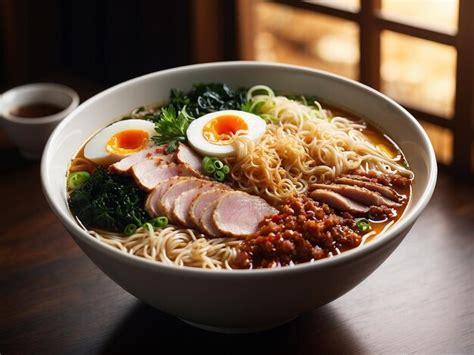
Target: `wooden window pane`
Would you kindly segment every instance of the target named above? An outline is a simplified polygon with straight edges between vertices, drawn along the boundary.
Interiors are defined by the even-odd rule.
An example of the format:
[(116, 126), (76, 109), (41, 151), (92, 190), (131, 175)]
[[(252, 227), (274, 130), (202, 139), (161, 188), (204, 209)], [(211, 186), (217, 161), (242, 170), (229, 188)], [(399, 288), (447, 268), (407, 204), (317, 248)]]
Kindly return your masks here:
[(257, 2), (256, 7), (257, 18), (255, 22), (256, 34), (255, 55), (257, 60), (280, 62), (302, 65), (330, 71), (354, 79), (358, 79), (359, 48), (358, 50), (358, 26), (351, 22), (280, 4), (265, 2)]
[(448, 118), (452, 118), (454, 107), (456, 59), (456, 50), (452, 47), (388, 31), (383, 31), (381, 37), (381, 85), (382, 91), (403, 104)]
[(321, 5), (338, 8), (351, 11), (358, 11), (360, 7), (360, 0), (307, 0), (303, 2), (322, 4)]
[(382, 0), (382, 12), (384, 15), (405, 21), (413, 22), (422, 26), (426, 26), (432, 28), (439, 28), (440, 30), (457, 31), (459, 0)]
[(444, 128), (422, 121), (420, 121), (421, 124), (426, 131), (431, 141), (434, 148), (436, 154), (437, 160), (447, 165), (451, 164), (453, 155), (453, 136), (452, 132), (448, 129)]

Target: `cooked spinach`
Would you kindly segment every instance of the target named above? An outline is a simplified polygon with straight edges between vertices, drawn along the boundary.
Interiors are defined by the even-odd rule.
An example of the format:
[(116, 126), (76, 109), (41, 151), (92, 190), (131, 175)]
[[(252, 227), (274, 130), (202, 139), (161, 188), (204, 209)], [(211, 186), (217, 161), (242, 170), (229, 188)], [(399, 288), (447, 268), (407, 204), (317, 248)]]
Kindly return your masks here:
[(70, 194), (69, 203), (72, 213), (78, 217), (85, 227), (103, 229), (109, 231), (123, 233), (128, 224), (134, 224), (140, 226), (150, 218), (143, 208), (146, 194), (137, 187), (131, 177), (117, 175), (110, 172), (103, 168), (98, 167), (86, 182)]
[(196, 83), (190, 92), (186, 94), (181, 91), (175, 89), (171, 91), (170, 100), (170, 104), (174, 105), (177, 110), (181, 110), (185, 105), (187, 108), (187, 112), (192, 116), (196, 118), (208, 113), (228, 109), (240, 110), (242, 104), (246, 102), (246, 97), (247, 89), (241, 89), (233, 90), (223, 83)]

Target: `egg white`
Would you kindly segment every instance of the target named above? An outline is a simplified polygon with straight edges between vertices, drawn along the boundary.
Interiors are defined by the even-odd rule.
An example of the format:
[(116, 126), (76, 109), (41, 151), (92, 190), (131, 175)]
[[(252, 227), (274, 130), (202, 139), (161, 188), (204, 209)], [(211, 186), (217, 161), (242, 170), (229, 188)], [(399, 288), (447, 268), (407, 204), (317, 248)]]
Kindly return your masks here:
[(233, 155), (235, 151), (232, 145), (219, 145), (211, 143), (204, 137), (203, 130), (205, 125), (211, 120), (219, 116), (228, 115), (233, 115), (242, 118), (246, 123), (248, 127), (248, 133), (242, 136), (254, 141), (262, 136), (266, 129), (266, 122), (258, 116), (248, 112), (236, 110), (224, 110), (206, 114), (191, 122), (186, 132), (188, 141), (191, 146), (202, 155), (207, 156), (223, 157)]
[[(120, 132), (130, 130), (142, 130), (148, 133), (150, 141), (152, 136), (155, 135), (154, 125), (152, 122), (140, 119), (130, 119), (113, 123), (100, 131), (93, 137), (89, 141), (85, 146), (84, 151), (84, 157), (101, 165), (109, 165), (122, 159), (128, 155), (109, 152), (107, 149), (107, 143), (114, 135)], [(146, 145), (143, 149), (147, 148)]]

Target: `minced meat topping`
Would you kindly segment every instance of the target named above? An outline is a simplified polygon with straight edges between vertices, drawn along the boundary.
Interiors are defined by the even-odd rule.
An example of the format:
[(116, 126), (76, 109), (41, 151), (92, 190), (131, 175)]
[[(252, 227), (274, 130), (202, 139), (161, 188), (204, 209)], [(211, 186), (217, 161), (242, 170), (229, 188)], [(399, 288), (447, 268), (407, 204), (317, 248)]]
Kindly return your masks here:
[(305, 196), (291, 197), (279, 207), (280, 213), (264, 220), (261, 224), (258, 232), (245, 240), (240, 247), (239, 255), (234, 262), (234, 268), (267, 268), (282, 265), (296, 264), (324, 258), (358, 246), (361, 242), (363, 233), (359, 229), (353, 216), (348, 213), (342, 213), (336, 214), (334, 210), (325, 204), (321, 204)]

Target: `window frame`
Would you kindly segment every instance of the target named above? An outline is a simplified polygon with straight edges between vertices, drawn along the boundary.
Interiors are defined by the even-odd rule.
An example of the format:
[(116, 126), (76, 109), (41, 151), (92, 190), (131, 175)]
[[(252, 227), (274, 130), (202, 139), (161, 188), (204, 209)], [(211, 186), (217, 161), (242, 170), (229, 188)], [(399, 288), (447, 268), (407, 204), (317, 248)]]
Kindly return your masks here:
[[(360, 52), (359, 71), (359, 81), (378, 90), (381, 88), (381, 33), (385, 30), (454, 47), (457, 53), (456, 64), (456, 78), (454, 112), (450, 119), (409, 105), (404, 105), (418, 120), (433, 124), (439, 127), (448, 129), (453, 134), (452, 160), (449, 165), (460, 175), (474, 174), (474, 20), (468, 15), (474, 13), (474, 1), (468, 0), (459, 0), (458, 31), (435, 28), (382, 13), (381, 8), (381, 0), (360, 0), (360, 6), (358, 10), (354, 10), (334, 4), (330, 4), (326, 1), (273, 0), (273, 2), (314, 12), (353, 22), (359, 27), (359, 48)], [(251, 0), (238, 0), (237, 9), (239, 21), (240, 45), (240, 59), (255, 59), (254, 50), (249, 47), (249, 32), (253, 30), (248, 19), (255, 2)], [(245, 23), (245, 29), (242, 28)]]

